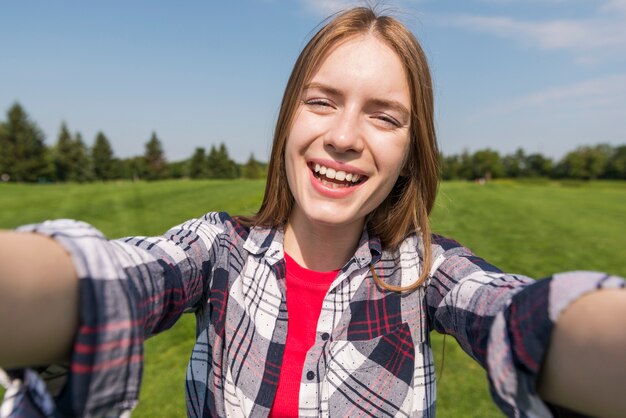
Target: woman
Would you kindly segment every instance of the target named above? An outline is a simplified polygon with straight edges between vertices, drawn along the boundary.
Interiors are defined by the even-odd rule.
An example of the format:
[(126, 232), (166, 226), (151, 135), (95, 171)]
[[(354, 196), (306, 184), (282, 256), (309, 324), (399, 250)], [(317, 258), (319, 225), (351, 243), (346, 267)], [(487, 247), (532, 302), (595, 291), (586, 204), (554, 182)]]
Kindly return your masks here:
[[(612, 315), (624, 322), (625, 281), (598, 273), (563, 274), (537, 282), (520, 276), (506, 275), (455, 242), (429, 233), (428, 216), (436, 195), (438, 169), (431, 83), (425, 56), (411, 33), (393, 18), (378, 16), (368, 8), (355, 8), (338, 15), (312, 38), (298, 59), (287, 86), (276, 128), (265, 195), (260, 212), (248, 219), (215, 212), (173, 228), (161, 237), (136, 237), (110, 242), (88, 225), (71, 221), (57, 221), (21, 228), (38, 234), (6, 233), (1, 242), (0, 301), (16, 317), (24, 318), (25, 326), (1, 331), (12, 344), (0, 351), (0, 364), (7, 367), (47, 364), (70, 358), (69, 379), (55, 379), (56, 395), (45, 389), (40, 375), (29, 369), (15, 369), (8, 374), (11, 386), (0, 416), (115, 416), (127, 414), (137, 402), (142, 366), (143, 339), (170, 327), (184, 311), (195, 311), (198, 323), (197, 339), (187, 373), (187, 403), (189, 416), (388, 416), (432, 416), (435, 408), (434, 370), (428, 335), (432, 329), (454, 335), (466, 351), (488, 370), (494, 400), (508, 416), (549, 416), (550, 411), (536, 391), (550, 401), (597, 415), (621, 414), (626, 408), (616, 389), (625, 372), (621, 353), (626, 337), (601, 324)], [(591, 348), (607, 365), (579, 364)], [(584, 329), (592, 329), (596, 344), (580, 344)], [(572, 374), (600, 381), (591, 387), (572, 378)], [(43, 354), (39, 348), (44, 342), (52, 347)], [(55, 319), (42, 325), (41, 317)]]

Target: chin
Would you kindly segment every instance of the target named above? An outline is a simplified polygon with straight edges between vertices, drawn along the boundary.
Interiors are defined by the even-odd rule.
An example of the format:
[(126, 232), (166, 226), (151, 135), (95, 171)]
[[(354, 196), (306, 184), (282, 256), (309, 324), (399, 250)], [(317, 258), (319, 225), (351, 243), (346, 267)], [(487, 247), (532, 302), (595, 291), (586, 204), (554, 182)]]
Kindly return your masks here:
[(365, 216), (356, 215), (350, 211), (346, 211), (345, 206), (337, 207), (334, 205), (329, 205), (329, 207), (322, 207), (325, 205), (319, 205), (312, 211), (306, 211), (306, 216), (311, 223), (322, 226), (330, 226), (339, 227), (357, 224), (362, 224), (364, 220)]

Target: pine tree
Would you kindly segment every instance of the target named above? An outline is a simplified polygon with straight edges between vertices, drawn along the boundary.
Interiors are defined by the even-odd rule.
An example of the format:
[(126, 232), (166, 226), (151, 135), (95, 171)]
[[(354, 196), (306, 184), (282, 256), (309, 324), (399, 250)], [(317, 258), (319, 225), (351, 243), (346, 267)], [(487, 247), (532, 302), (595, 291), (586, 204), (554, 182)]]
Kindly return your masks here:
[(112, 148), (108, 139), (102, 132), (98, 132), (91, 152), (93, 167), (93, 174), (95, 179), (104, 181), (114, 179), (114, 161), (113, 163), (114, 156)]
[(72, 144), (71, 159), (73, 168), (69, 180), (77, 182), (84, 182), (92, 180), (92, 163), (86, 146), (82, 139), (81, 133), (76, 133)]
[(237, 164), (230, 158), (226, 147), (224, 143), (220, 143), (219, 153), (221, 158), (224, 163), (224, 178), (233, 179), (239, 177), (239, 168)]
[(206, 162), (205, 149), (201, 147), (197, 147), (195, 151), (190, 160), (189, 167), (189, 177), (193, 179), (206, 178), (207, 176), (207, 166)]
[(260, 163), (255, 159), (254, 154), (251, 154), (248, 160), (243, 168), (243, 177), (250, 179), (258, 179), (263, 177), (263, 170)]
[(239, 175), (239, 170), (237, 165), (234, 161), (230, 159), (227, 149), (224, 143), (221, 143), (217, 150), (213, 145), (207, 158), (207, 163), (210, 178), (227, 179), (237, 178)]
[(145, 152), (144, 156), (148, 170), (148, 174), (147, 178), (150, 180), (156, 180), (164, 177), (167, 165), (162, 146), (155, 132), (153, 132), (149, 141), (145, 145)]
[(219, 178), (217, 173), (221, 170), (219, 169), (220, 163), (217, 148), (213, 145), (212, 145), (208, 154), (206, 158), (206, 172), (208, 178)]
[(52, 157), (55, 175), (55, 180), (63, 182), (68, 181), (72, 176), (72, 172), (75, 168), (72, 161), (73, 143), (70, 133), (64, 121), (61, 125), (58, 136), (57, 142), (52, 152)]
[(32, 182), (51, 178), (53, 169), (48, 158), (48, 151), (44, 143), (44, 135), (34, 122), (32, 122), (20, 104), (16, 103), (7, 111), (7, 120), (0, 132), (0, 174), (8, 175), (11, 180), (18, 181)]

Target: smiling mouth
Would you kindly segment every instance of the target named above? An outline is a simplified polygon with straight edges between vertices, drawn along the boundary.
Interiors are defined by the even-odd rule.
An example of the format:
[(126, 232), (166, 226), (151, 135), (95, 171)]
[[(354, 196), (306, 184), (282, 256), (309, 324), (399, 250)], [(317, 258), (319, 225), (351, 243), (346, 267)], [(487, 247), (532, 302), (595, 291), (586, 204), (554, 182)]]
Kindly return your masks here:
[(367, 177), (356, 173), (352, 173), (327, 167), (316, 163), (310, 163), (309, 166), (313, 173), (314, 177), (318, 179), (324, 185), (330, 188), (338, 188), (353, 187), (366, 181)]

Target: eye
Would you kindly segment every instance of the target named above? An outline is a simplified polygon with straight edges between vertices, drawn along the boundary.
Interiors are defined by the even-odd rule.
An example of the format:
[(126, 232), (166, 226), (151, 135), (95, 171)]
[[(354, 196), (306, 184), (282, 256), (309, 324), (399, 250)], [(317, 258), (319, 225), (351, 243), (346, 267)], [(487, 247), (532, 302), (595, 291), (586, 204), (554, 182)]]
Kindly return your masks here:
[(402, 126), (402, 124), (396, 119), (386, 114), (378, 114), (373, 116), (373, 117), (389, 127), (398, 128)]
[(310, 106), (313, 107), (325, 108), (326, 107), (332, 107), (332, 103), (327, 99), (321, 98), (314, 98), (310, 99), (305, 99), (305, 104)]

